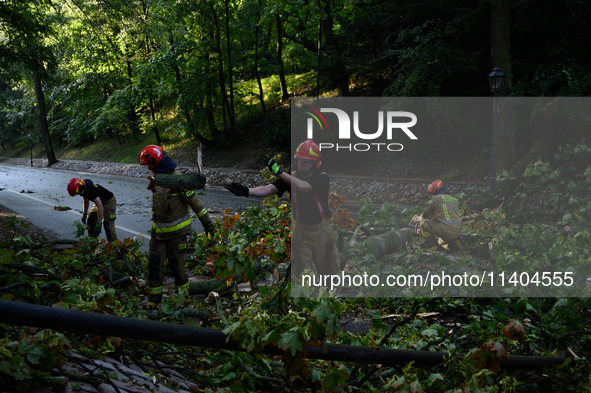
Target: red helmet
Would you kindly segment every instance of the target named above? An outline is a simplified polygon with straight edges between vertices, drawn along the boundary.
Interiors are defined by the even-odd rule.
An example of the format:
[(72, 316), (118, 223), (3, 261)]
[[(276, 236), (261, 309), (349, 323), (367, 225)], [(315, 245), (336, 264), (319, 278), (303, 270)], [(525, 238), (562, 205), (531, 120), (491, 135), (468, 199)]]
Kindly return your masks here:
[(68, 184), (67, 189), (70, 196), (73, 196), (78, 194), (85, 189), (85, 183), (82, 179), (76, 178), (72, 178)]
[(321, 152), (319, 146), (313, 140), (309, 139), (299, 145), (295, 153), (294, 158), (299, 159), (312, 160), (316, 161), (316, 168), (319, 168), (321, 164)]
[(444, 184), (441, 180), (438, 179), (431, 183), (428, 187), (428, 193), (433, 194), (437, 191), (437, 189), (441, 188)]
[(139, 155), (138, 160), (140, 165), (148, 165), (150, 169), (151, 169), (166, 157), (166, 153), (164, 151), (160, 146), (154, 145), (148, 145), (142, 149)]

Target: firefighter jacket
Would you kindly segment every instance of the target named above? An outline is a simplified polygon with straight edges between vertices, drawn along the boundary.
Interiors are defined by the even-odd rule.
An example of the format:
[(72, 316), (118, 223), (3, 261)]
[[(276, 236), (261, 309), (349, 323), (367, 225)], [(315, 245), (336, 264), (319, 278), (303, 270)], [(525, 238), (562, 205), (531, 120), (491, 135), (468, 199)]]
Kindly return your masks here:
[[(164, 240), (190, 234), (192, 232), (191, 219), (189, 212), (189, 206), (193, 210), (201, 222), (204, 228), (208, 228), (213, 224), (204, 205), (194, 191), (189, 191), (172, 194), (153, 193), (153, 218), (152, 235), (159, 240)], [(180, 175), (181, 173), (175, 169), (170, 175)]]
[(454, 233), (461, 233), (462, 224), (459, 209), (458, 202), (456, 198), (450, 195), (445, 194), (441, 194), (432, 197), (430, 202), (424, 210), (421, 216), (425, 219), (429, 219), (441, 225), (445, 232)]

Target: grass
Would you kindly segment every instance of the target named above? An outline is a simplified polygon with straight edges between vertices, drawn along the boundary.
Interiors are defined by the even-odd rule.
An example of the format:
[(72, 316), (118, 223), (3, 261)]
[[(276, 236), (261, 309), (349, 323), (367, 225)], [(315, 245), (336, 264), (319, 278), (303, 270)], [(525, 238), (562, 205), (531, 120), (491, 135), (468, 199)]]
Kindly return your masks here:
[[(54, 146), (54, 153), (58, 159), (70, 160), (93, 161), (128, 163), (137, 163), (139, 153), (144, 146), (151, 144), (156, 144), (156, 139), (153, 133), (139, 135), (139, 143), (134, 138), (126, 140), (123, 144), (119, 144), (118, 138), (109, 138), (105, 136), (81, 146)], [(16, 149), (0, 150), (0, 156), (10, 158), (29, 158), (31, 153), (29, 148), (14, 148)], [(192, 147), (195, 142), (179, 141), (170, 141), (160, 145), (167, 151), (172, 151)], [(33, 147), (33, 158), (38, 159), (42, 159), (47, 158), (44, 145), (41, 143)]]
[[(130, 163), (137, 163), (138, 154), (144, 146), (157, 143), (153, 132), (148, 132), (138, 136), (139, 142), (128, 136), (121, 145), (116, 137), (110, 139), (105, 136), (81, 145), (53, 145), (54, 151), (57, 159)], [(247, 123), (251, 120), (262, 117), (262, 110), (258, 95), (258, 84), (256, 79), (245, 81), (240, 81), (235, 84), (237, 120)], [(315, 71), (310, 71), (305, 73), (286, 75), (286, 81), (289, 93), (295, 96), (307, 96), (315, 93), (317, 75)], [(282, 104), (280, 82), (277, 74), (261, 79), (264, 95), (265, 105), (268, 110)], [(171, 132), (161, 132), (161, 136), (166, 141), (160, 145), (171, 155), (176, 151), (182, 152), (195, 147), (195, 141), (183, 139), (177, 136), (170, 136)], [(16, 147), (5, 150), (0, 150), (0, 156), (10, 158), (29, 158), (31, 153), (29, 147)], [(33, 147), (33, 158), (40, 159), (46, 158), (46, 152), (42, 142)], [(168, 113), (166, 126), (181, 121), (176, 113)], [(335, 92), (324, 92), (322, 96), (332, 96)], [(246, 139), (259, 139), (260, 135), (256, 136)], [(255, 133), (260, 133), (260, 128), (256, 127)], [(231, 166), (232, 162), (224, 166)]]

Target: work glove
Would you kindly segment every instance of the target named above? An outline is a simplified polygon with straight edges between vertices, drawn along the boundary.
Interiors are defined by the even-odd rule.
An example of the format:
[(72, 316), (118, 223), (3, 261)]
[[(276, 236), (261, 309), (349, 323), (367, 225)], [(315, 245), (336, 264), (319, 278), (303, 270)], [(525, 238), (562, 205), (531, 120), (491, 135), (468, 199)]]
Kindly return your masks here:
[(82, 215), (81, 222), (85, 225), (86, 225), (87, 219), (87, 213), (83, 213)]
[(204, 227), (204, 231), (206, 235), (211, 235), (213, 237), (215, 233), (215, 227), (213, 224), (207, 227)]
[(242, 196), (249, 197), (249, 188), (239, 183), (227, 183), (223, 186), (235, 195), (238, 196)]
[(273, 158), (266, 154), (262, 156), (262, 160), (269, 168), (274, 175), (278, 175), (283, 172), (283, 170), (280, 166)]
[(100, 234), (102, 229), (102, 222), (98, 221), (100, 222), (97, 222), (95, 230), (97, 234)]

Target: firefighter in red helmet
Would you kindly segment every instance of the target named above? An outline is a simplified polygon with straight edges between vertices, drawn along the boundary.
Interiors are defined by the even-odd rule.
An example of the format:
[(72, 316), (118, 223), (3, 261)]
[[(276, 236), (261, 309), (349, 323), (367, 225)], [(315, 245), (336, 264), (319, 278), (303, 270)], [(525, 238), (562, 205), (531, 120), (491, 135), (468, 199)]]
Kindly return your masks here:
[[(68, 184), (67, 189), (70, 196), (81, 195), (83, 198), (83, 211), (81, 220), (83, 224), (87, 225), (89, 237), (96, 237), (100, 236), (102, 227), (104, 227), (108, 242), (117, 240), (116, 227), (115, 228), (116, 210), (117, 202), (113, 193), (100, 185), (93, 182), (89, 179), (72, 178)], [(91, 201), (95, 204), (90, 210), (88, 209)]]
[[(445, 244), (450, 251), (462, 251), (461, 237), (462, 223), (457, 199), (451, 195), (442, 181), (438, 179), (434, 181), (428, 186), (427, 190), (431, 198), (430, 202), (425, 208), (421, 215), (417, 217), (416, 221), (417, 225), (417, 232), (423, 239), (423, 245), (433, 251), (442, 249)], [(442, 238), (443, 243), (439, 244), (438, 238)]]
[(225, 184), (226, 188), (236, 195), (261, 197), (276, 194), (281, 197), (285, 192), (289, 192), (291, 196), (293, 217), (292, 243), (292, 273), (297, 277), (306, 269), (312, 270), (314, 266), (319, 274), (333, 274), (338, 271), (339, 265), (334, 232), (330, 224), (331, 213), (328, 207), (329, 187), (329, 176), (320, 170), (321, 164), (321, 156), (318, 144), (312, 140), (306, 140), (297, 147), (294, 157), (297, 161), (297, 170), (291, 173), (285, 172), (277, 162), (267, 155), (263, 156), (263, 161), (278, 179), (271, 184), (253, 188), (249, 188), (238, 183)]
[[(164, 265), (166, 260), (174, 278), (177, 291), (188, 290), (189, 282), (188, 269), (185, 260), (188, 247), (187, 237), (192, 231), (189, 207), (195, 212), (207, 234), (213, 234), (214, 228), (213, 223), (205, 207), (195, 192), (191, 190), (174, 194), (167, 194), (154, 192), (152, 201), (153, 223), (149, 246), (148, 269), (148, 301), (146, 308), (155, 309), (162, 300), (164, 273)], [(183, 174), (176, 169), (177, 165), (160, 146), (150, 145), (143, 148), (139, 155), (138, 160), (141, 165), (148, 165), (151, 171), (157, 174), (179, 175)]]

